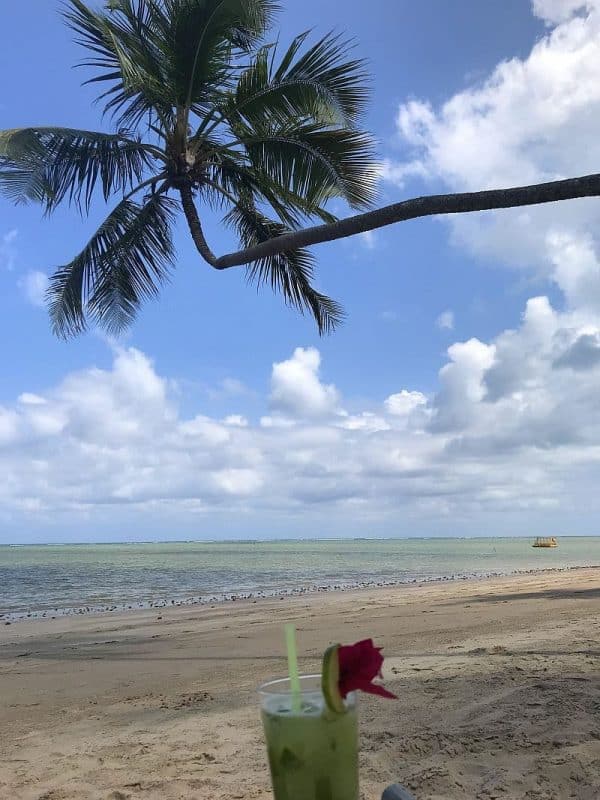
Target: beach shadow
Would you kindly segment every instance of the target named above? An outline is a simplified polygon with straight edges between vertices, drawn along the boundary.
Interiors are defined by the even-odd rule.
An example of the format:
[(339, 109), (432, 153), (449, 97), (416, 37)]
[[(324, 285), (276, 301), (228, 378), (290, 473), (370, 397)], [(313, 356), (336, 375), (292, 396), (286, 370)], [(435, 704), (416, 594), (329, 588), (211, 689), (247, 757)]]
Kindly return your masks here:
[(589, 648), (564, 650), (548, 649), (525, 650), (521, 649), (509, 650), (511, 649), (494, 650), (494, 648), (476, 648), (471, 650), (459, 649), (452, 652), (428, 652), (388, 653), (388, 658), (403, 659), (407, 661), (414, 659), (459, 659), (478, 657), (492, 657), (496, 659), (530, 656), (556, 657), (581, 655), (595, 657), (600, 657), (600, 649), (593, 649)]
[[(167, 654), (155, 655), (149, 650), (137, 650), (135, 645), (128, 645), (124, 642), (120, 647), (108, 648), (100, 648), (90, 644), (53, 650), (43, 649), (36, 650), (35, 643), (29, 642), (27, 649), (16, 647), (10, 649), (6, 648), (1, 653), (0, 661), (22, 659), (44, 661), (89, 661), (93, 660), (106, 661), (197, 662), (213, 662), (217, 663), (236, 662), (260, 662), (265, 661), (287, 663), (286, 657), (278, 653), (269, 654), (227, 655), (189, 655)], [(451, 652), (397, 652), (389, 651), (387, 655), (389, 659), (439, 659), (450, 660), (478, 657), (491, 657), (497, 659), (507, 659), (526, 656), (557, 657), (582, 655), (592, 657), (600, 657), (600, 648), (583, 648), (566, 650), (552, 649), (509, 649), (477, 648), (472, 650), (458, 649)], [(311, 663), (315, 661), (311, 656), (298, 659)]]
[[(266, 661), (287, 663), (287, 659), (279, 653), (274, 654), (222, 655), (207, 656), (199, 655), (179, 655), (174, 653), (166, 655), (155, 655), (147, 649), (141, 650), (137, 649), (135, 645), (124, 643), (119, 647), (109, 648), (90, 645), (73, 646), (62, 649), (50, 649), (29, 640), (26, 647), (12, 646), (0, 649), (0, 664), (4, 661), (25, 660), (50, 661), (109, 661), (196, 662), (225, 662), (230, 661), (241, 662)], [(300, 660), (308, 661), (315, 660), (308, 657)]]
[(574, 599), (593, 600), (600, 599), (600, 586), (587, 589), (580, 589), (556, 588), (527, 592), (505, 592), (493, 594), (463, 597), (450, 601), (444, 602), (443, 605), (461, 605), (477, 603), (493, 603), (506, 602), (520, 600), (567, 600)]

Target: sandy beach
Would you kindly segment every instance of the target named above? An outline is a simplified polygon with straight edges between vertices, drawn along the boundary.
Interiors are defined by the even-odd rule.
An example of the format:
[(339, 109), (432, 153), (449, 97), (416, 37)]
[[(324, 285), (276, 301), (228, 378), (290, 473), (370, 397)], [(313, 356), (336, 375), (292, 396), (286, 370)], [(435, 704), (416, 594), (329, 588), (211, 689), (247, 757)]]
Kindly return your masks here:
[(600, 795), (600, 569), (581, 570), (232, 603), (217, 605), (29, 621), (0, 626), (0, 798), (8, 800), (227, 800), (271, 797), (255, 693), (258, 682), (286, 673), (282, 649), (282, 625), (291, 620), (298, 626), (303, 671), (315, 671), (324, 648), (333, 641), (350, 642), (369, 635), (386, 648), (386, 682), (400, 700), (361, 699), (361, 787), (364, 800), (377, 800), (384, 785), (397, 779), (414, 790), (420, 800), (471, 798), (505, 798), (597, 800)]

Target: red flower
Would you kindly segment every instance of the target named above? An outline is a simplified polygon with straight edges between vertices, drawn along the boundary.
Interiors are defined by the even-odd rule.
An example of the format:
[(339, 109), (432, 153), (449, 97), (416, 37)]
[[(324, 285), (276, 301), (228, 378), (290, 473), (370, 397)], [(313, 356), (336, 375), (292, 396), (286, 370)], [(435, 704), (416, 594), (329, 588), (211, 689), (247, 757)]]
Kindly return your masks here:
[(375, 677), (381, 677), (381, 668), (384, 660), (381, 654), (381, 649), (374, 646), (372, 639), (367, 639), (350, 646), (340, 646), (338, 652), (340, 674), (339, 679), (339, 692), (344, 699), (349, 692), (356, 690), (389, 698), (396, 699), (396, 696), (380, 685), (372, 683)]

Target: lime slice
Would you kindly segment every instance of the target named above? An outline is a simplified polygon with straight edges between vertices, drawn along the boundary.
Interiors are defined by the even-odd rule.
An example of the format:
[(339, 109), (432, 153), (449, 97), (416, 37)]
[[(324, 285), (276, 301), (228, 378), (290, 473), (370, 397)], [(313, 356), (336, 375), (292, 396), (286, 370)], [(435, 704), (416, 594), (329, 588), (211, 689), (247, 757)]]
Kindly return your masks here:
[(338, 653), (340, 645), (336, 644), (328, 648), (325, 653), (323, 658), (322, 673), (322, 692), (328, 709), (336, 713), (341, 713), (345, 711), (344, 701), (339, 690), (339, 660)]

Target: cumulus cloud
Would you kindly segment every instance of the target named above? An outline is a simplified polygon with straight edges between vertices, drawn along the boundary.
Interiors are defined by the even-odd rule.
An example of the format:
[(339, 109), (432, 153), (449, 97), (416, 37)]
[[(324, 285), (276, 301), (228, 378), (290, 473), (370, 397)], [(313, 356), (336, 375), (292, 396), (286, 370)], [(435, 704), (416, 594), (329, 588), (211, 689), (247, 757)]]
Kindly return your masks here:
[(410, 163), (419, 162), (425, 174), (439, 177), (465, 190), (531, 182), (541, 179), (571, 175), (574, 168), (579, 172), (588, 172), (596, 164), (599, 145), (594, 134), (600, 108), (600, 98), (598, 54), (600, 49), (598, 9), (594, 3), (585, 17), (575, 17), (553, 29), (535, 44), (527, 58), (501, 62), (482, 85), (459, 92), (436, 109), (426, 100), (411, 99), (400, 107), (397, 118), (398, 131), (413, 151)]
[(246, 417), (242, 415), (236, 414), (232, 414), (234, 415), (229, 415), (223, 420), (225, 424), (238, 427), (248, 427), (248, 421)]
[(336, 387), (324, 384), (319, 380), (319, 371), (321, 359), (319, 352), (314, 348), (306, 348), (298, 347), (291, 358), (273, 365), (270, 400), (272, 409), (283, 416), (324, 417), (333, 413), (338, 408), (339, 399)]
[(495, 351), (494, 345), (488, 345), (474, 338), (464, 342), (455, 343), (448, 348), (449, 362), (440, 371), (441, 388), (435, 399), (436, 414), (433, 423), (435, 429), (444, 431), (460, 430), (468, 426), (473, 416), (475, 408), (480, 404), (485, 394), (484, 379), (486, 372), (493, 364)]
[(441, 330), (454, 330), (454, 312), (451, 310), (445, 310), (437, 317), (436, 322), (437, 327)]
[(425, 162), (416, 157), (413, 161), (397, 162), (391, 159), (385, 159), (380, 163), (379, 173), (382, 179), (391, 182), (400, 187), (402, 187), (412, 179), (417, 178), (427, 178), (431, 177)]
[[(429, 419), (418, 441), (430, 444), (428, 476), (446, 459), (449, 472), (440, 481), (435, 503), (441, 514), (455, 508), (470, 474), (473, 484), (473, 503), (491, 507), (554, 508), (558, 511), (578, 499), (595, 504), (593, 483), (598, 477), (600, 430), (597, 398), (600, 387), (600, 308), (599, 203), (594, 199), (444, 218), (454, 244), (481, 259), (529, 273), (556, 286), (563, 293), (560, 311), (544, 295), (528, 300), (519, 324), (485, 342), (475, 337), (448, 347), (448, 360), (439, 373), (439, 386), (427, 405)], [(424, 98), (410, 98), (399, 107), (396, 123), (405, 151), (404, 161), (387, 161), (382, 169), (382, 178), (403, 187), (409, 182), (416, 191), (465, 191), (538, 182), (597, 172), (600, 152), (600, 1), (533, 0), (532, 10), (549, 28), (525, 57), (502, 61), (485, 79), (436, 105)], [(512, 467), (522, 488), (520, 493), (509, 474)]]
[(597, 333), (583, 333), (577, 337), (573, 343), (557, 357), (554, 363), (555, 366), (569, 368), (577, 370), (587, 370), (600, 364), (600, 335)]
[[(526, 58), (514, 58), (500, 63), (482, 83), (459, 92), (437, 107), (425, 99), (411, 99), (400, 106), (397, 117), (398, 132), (408, 152), (405, 162), (390, 163), (383, 176), (404, 186), (408, 175), (430, 181), (430, 188), (441, 183), (452, 190), (464, 191), (533, 183), (596, 172), (600, 157), (600, 140), (596, 134), (600, 124), (600, 5), (599, 1), (535, 0), (532, 10), (551, 26), (546, 35), (536, 42)], [(461, 216), (456, 214), (447, 220), (454, 242), (480, 258), (503, 262), (511, 268), (529, 269), (539, 276), (553, 281), (564, 293), (572, 308), (583, 302), (600, 310), (600, 272), (597, 235), (600, 221), (600, 209), (595, 199)]]
[(389, 424), (383, 416), (369, 411), (364, 411), (357, 414), (351, 414), (343, 411), (339, 414), (340, 418), (336, 424), (340, 427), (349, 430), (355, 430), (373, 432), (383, 430), (389, 430), (391, 426)]
[(261, 477), (256, 465), (261, 460), (252, 446), (243, 447), (244, 426), (242, 416), (222, 422), (199, 414), (186, 420), (179, 417), (168, 380), (158, 375), (146, 355), (132, 348), (117, 352), (111, 370), (89, 369), (67, 375), (59, 385), (42, 394), (23, 393), (13, 408), (0, 408), (0, 430), (2, 474), (8, 476), (0, 491), (0, 504), (4, 510), (24, 508), (33, 499), (39, 511), (72, 510), (136, 503), (183, 502), (190, 499), (212, 504), (232, 495), (244, 496), (260, 485)]
[(37, 307), (44, 308), (46, 304), (45, 297), (49, 282), (48, 274), (38, 271), (29, 271), (19, 282), (19, 286), (28, 302)]
[(485, 517), (503, 511), (537, 511), (572, 503), (586, 486), (591, 508), (600, 471), (600, 326), (579, 313), (554, 310), (545, 297), (530, 299), (519, 326), (487, 342), (474, 339), (452, 344), (439, 374), (439, 388), (431, 397), (408, 387), (350, 413), (342, 409), (339, 390), (319, 378), (320, 354), (312, 348), (297, 348), (290, 358), (272, 365), (271, 395), (263, 398), (277, 408), (269, 424), (237, 413), (220, 420), (200, 410), (184, 417), (178, 408), (173, 379), (158, 374), (148, 356), (133, 348), (116, 351), (111, 369), (91, 368), (66, 375), (58, 385), (36, 394), (25, 391), (11, 404), (0, 408), (0, 505), (4, 519), (76, 519), (102, 514), (117, 525), (128, 507), (153, 517), (162, 508), (183, 518), (207, 513), (222, 515), (237, 525), (246, 517), (316, 513), (336, 525), (388, 523), (400, 513), (409, 515), (415, 532), (424, 518)]
[[(580, 464), (590, 464), (589, 480), (593, 480), (600, 433), (597, 394), (600, 384), (600, 360), (595, 353), (600, 326), (576, 313), (554, 311), (545, 297), (529, 300), (520, 328), (502, 333), (496, 338), (486, 366), (473, 361), (467, 382), (472, 384), (468, 415), (454, 418), (452, 452), (498, 455), (502, 451), (530, 460), (536, 455), (539, 469), (554, 480), (561, 468), (565, 470), (563, 478), (568, 482), (567, 463), (574, 469)], [(445, 412), (445, 398), (440, 394), (437, 399), (439, 416)]]
[(25, 392), (18, 397), (18, 402), (27, 405), (42, 405), (46, 403), (46, 400), (42, 397), (33, 393)]
[(427, 405), (427, 398), (421, 392), (415, 391), (409, 391), (404, 388), (401, 392), (393, 394), (386, 399), (384, 403), (386, 409), (388, 413), (394, 416), (404, 417), (408, 416), (414, 411)]
[(533, 0), (533, 10), (535, 15), (550, 25), (563, 22), (578, 12), (583, 13), (586, 9), (593, 8), (595, 4), (592, 0)]

